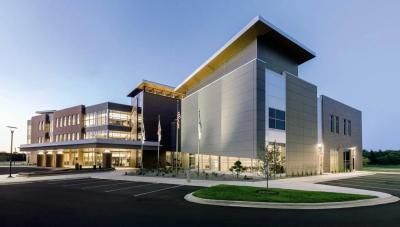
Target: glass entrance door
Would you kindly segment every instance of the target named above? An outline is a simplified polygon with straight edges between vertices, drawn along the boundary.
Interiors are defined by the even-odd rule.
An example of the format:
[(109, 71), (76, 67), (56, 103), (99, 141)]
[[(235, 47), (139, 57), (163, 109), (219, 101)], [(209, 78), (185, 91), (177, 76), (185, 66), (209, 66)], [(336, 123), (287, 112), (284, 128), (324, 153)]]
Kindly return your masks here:
[(344, 170), (345, 172), (352, 171), (351, 160), (351, 150), (347, 149), (345, 149), (343, 153)]

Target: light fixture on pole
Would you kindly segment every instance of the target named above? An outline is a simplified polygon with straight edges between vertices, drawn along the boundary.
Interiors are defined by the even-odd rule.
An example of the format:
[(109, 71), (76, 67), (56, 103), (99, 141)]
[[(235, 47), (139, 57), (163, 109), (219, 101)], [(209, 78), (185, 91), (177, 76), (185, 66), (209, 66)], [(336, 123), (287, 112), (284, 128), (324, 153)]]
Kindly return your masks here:
[(10, 126), (5, 126), (10, 129), (11, 135), (11, 142), (10, 151), (10, 155), (9, 176), (7, 177), (11, 178), (12, 177), (11, 173), (12, 163), (12, 156), (13, 140), (13, 136), (14, 132), (17, 128), (18, 127)]

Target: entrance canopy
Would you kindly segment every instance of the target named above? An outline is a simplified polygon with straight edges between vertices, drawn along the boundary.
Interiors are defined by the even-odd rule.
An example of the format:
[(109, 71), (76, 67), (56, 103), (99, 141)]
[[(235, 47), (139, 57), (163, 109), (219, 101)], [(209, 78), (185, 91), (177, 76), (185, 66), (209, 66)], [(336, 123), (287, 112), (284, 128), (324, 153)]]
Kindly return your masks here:
[[(47, 150), (65, 149), (84, 148), (112, 148), (135, 149), (141, 149), (141, 141), (120, 140), (114, 139), (108, 139), (92, 138), (94, 139), (89, 139), (69, 141), (57, 142), (47, 143), (25, 144), (20, 146), (20, 151), (26, 151)], [(157, 150), (158, 142), (146, 141), (143, 146), (144, 150)]]

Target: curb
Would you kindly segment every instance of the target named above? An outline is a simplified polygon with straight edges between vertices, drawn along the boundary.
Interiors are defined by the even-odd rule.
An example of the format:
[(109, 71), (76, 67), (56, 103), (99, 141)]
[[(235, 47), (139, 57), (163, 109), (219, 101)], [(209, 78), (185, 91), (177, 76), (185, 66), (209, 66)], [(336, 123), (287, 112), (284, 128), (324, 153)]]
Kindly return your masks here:
[(237, 207), (258, 208), (281, 209), (334, 209), (347, 208), (358, 207), (371, 206), (391, 203), (398, 202), (400, 199), (397, 197), (391, 195), (388, 197), (359, 200), (340, 202), (314, 203), (285, 203), (263, 202), (237, 201), (218, 200), (208, 199), (203, 199), (195, 196), (191, 193), (184, 196), (185, 200), (190, 202), (207, 205), (224, 206)]

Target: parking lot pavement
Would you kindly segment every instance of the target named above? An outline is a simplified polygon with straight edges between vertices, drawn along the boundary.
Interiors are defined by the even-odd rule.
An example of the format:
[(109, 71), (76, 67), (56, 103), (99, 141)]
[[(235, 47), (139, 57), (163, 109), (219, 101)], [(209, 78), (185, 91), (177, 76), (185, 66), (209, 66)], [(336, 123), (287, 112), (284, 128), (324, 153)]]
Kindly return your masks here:
[[(76, 177), (72, 179), (37, 181), (33, 182), (9, 185), (0, 185), (0, 211), (1, 226), (158, 226), (261, 226), (377, 226), (397, 226), (400, 221), (398, 213), (400, 209), (400, 203), (396, 203), (376, 206), (344, 209), (324, 210), (284, 210), (210, 206), (191, 203), (184, 200), (185, 195), (202, 187), (118, 180), (102, 179), (86, 177)], [(396, 189), (395, 185), (389, 186), (400, 181), (397, 177), (376, 175), (367, 178), (363, 177), (331, 182), (325, 184), (362, 184), (368, 186)], [(376, 185), (377, 181), (381, 184), (386, 181), (386, 185)], [(364, 181), (368, 181), (366, 185)]]
[(322, 184), (337, 186), (364, 189), (368, 190), (379, 191), (391, 194), (400, 197), (400, 174), (376, 174), (374, 175), (357, 177), (355, 178), (346, 179), (330, 181), (321, 183)]
[[(12, 174), (15, 174), (24, 172), (41, 171), (48, 171), (51, 169), (47, 168), (29, 167), (23, 166), (22, 167), (18, 166), (12, 166)], [(0, 169), (0, 175), (9, 174), (9, 166), (1, 166)]]
[(80, 178), (76, 179), (72, 179), (52, 181), (47, 181), (39, 182), (50, 186), (54, 188), (58, 188), (60, 187), (72, 189), (106, 193), (111, 194), (115, 193), (116, 194), (131, 196), (135, 197), (148, 196), (152, 196), (157, 193), (162, 193), (165, 191), (172, 190), (185, 186), (181, 185), (161, 184), (157, 183), (135, 182), (131, 181), (113, 180), (90, 178)]

